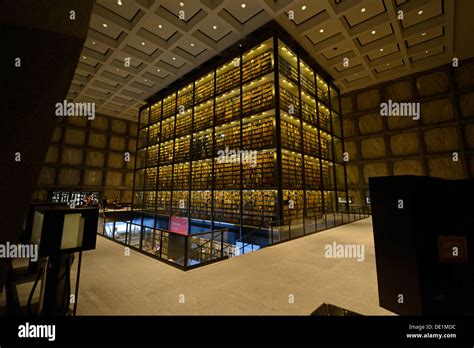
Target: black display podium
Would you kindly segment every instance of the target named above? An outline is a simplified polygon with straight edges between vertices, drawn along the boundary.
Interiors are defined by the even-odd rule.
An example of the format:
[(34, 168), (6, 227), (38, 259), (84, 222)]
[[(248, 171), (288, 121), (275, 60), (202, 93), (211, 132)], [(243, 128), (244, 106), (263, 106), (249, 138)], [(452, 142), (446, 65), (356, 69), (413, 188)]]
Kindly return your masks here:
[(452, 180), (417, 176), (369, 177), (379, 296), (380, 306), (400, 315), (474, 315), (474, 266), (473, 262), (474, 208), (474, 179)]

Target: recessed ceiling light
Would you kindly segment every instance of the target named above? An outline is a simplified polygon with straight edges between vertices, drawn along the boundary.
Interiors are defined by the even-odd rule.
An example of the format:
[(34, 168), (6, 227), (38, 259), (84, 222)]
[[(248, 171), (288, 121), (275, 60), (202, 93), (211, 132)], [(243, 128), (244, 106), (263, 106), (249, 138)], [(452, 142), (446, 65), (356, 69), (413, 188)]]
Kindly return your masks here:
[(307, 6), (305, 5), (304, 4), (301, 8), (301, 10), (304, 10), (302, 11), (306, 10)]
[(172, 60), (176, 60), (176, 57), (172, 57)]
[(102, 24), (102, 26), (105, 28), (109, 26), (105, 23)]
[(244, 4), (243, 2), (241, 5), (242, 8), (245, 8), (246, 6), (245, 2)]
[(425, 32), (420, 35), (424, 36), (426, 35), (426, 32)]
[(366, 8), (361, 8), (361, 10), (359, 10), (363, 13), (366, 12)]
[(194, 43), (190, 43), (190, 46), (193, 47), (196, 45)]
[(214, 25), (213, 28), (215, 31), (217, 28), (217, 26)]
[(376, 32), (377, 31), (373, 30), (371, 32), (372, 35), (376, 34)]
[(380, 52), (383, 52), (385, 50), (382, 48), (381, 47)]
[(160, 72), (162, 70), (158, 69), (157, 68), (157, 72)]
[(430, 51), (426, 50), (425, 53), (426, 54)]
[(324, 32), (324, 29), (320, 29), (319, 32), (322, 33)]
[(92, 44), (95, 45), (97, 43), (94, 41), (92, 41)]
[(418, 14), (419, 15), (423, 14), (423, 10), (420, 10), (417, 12)]
[(184, 7), (184, 3), (182, 2), (181, 2), (178, 4), (182, 7)]
[(118, 0), (117, 3), (120, 7), (122, 5), (122, 1), (120, 0)]
[(141, 42), (141, 45), (144, 46), (145, 44), (145, 42)]
[(81, 58), (85, 59), (88, 57), (84, 56)]
[(160, 23), (158, 26), (161, 30), (162, 26)]

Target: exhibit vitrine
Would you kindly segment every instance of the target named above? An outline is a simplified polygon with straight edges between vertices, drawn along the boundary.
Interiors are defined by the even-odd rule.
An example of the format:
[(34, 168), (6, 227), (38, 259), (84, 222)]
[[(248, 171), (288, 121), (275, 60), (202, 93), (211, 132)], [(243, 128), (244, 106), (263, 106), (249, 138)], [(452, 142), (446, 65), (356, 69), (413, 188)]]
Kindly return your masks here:
[(238, 226), (259, 226), (271, 222), (278, 226), (301, 224), (307, 226), (325, 214), (345, 210), (348, 206), (337, 202), (348, 202), (345, 170), (341, 112), (339, 91), (330, 78), (280, 27), (274, 26), (251, 39), (236, 44), (218, 57), (152, 97), (140, 111), (132, 209), (135, 215), (167, 218), (176, 217), (188, 219), (187, 230), (192, 233), (193, 226), (208, 224), (209, 230), (222, 223)]

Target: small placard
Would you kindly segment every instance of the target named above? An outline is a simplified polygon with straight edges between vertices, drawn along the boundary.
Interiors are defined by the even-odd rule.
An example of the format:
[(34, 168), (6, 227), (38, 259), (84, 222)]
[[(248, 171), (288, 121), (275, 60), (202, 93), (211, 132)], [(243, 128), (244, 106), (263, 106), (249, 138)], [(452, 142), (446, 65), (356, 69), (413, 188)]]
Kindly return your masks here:
[(465, 236), (438, 236), (439, 255), (440, 263), (461, 262), (467, 262), (468, 255), (467, 246), (467, 240)]

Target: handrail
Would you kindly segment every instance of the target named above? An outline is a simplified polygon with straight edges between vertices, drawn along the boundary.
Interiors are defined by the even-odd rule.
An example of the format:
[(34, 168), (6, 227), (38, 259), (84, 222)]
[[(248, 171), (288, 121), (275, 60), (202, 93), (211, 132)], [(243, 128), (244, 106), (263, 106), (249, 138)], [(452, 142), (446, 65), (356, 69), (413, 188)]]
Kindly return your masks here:
[(243, 244), (243, 246), (238, 249), (239, 251), (241, 250), (251, 243), (244, 244), (246, 243), (242, 241), (245, 240), (243, 239), (249, 237), (258, 231), (260, 231), (262, 228), (263, 227), (267, 225), (271, 225), (273, 222), (277, 222), (275, 221), (263, 221), (258, 227), (254, 228), (252, 232), (246, 234), (240, 238), (232, 242), (233, 246), (235, 243), (235, 246), (238, 242), (242, 242)]
[(263, 222), (257, 227), (253, 228), (253, 231), (244, 235), (240, 238), (234, 241), (233, 243), (239, 242), (243, 240), (243, 239), (252, 235), (261, 229), (264, 225), (271, 224), (277, 221), (265, 221), (267, 222)]
[[(206, 233), (211, 233), (214, 235), (215, 232), (219, 232), (221, 236), (229, 229), (225, 228), (223, 229), (207, 232), (203, 232)], [(212, 238), (208, 240), (203, 244), (200, 244), (197, 246), (201, 248), (212, 241), (214, 241), (216, 238), (213, 236)], [(187, 235), (190, 237), (194, 237), (197, 235), (201, 235), (204, 233), (201, 233), (197, 234)], [(198, 248), (193, 248), (191, 249), (195, 250)]]
[[(202, 260), (203, 248), (208, 244), (215, 241), (218, 238), (213, 234), (217, 231), (217, 236), (221, 237), (220, 241), (221, 245), (220, 254), (221, 257), (224, 257), (224, 250), (223, 245), (222, 247), (224, 237), (224, 233), (228, 231), (227, 227), (222, 229), (209, 232), (203, 232), (206, 233), (212, 233), (212, 237), (204, 243), (202, 244), (198, 244), (194, 249), (191, 245), (191, 250), (197, 250), (199, 256), (199, 260), (202, 264)], [(196, 234), (188, 235), (188, 237), (194, 237), (197, 235), (201, 235), (204, 233), (198, 233), (200, 234)], [(211, 259), (215, 251), (213, 249), (209, 255)], [(185, 248), (187, 248), (187, 240), (186, 238)]]
[(216, 229), (208, 231), (190, 234), (186, 235), (189, 236), (198, 236), (204, 234), (212, 233), (222, 231), (224, 232), (228, 230), (228, 228), (219, 228), (221, 229)]

